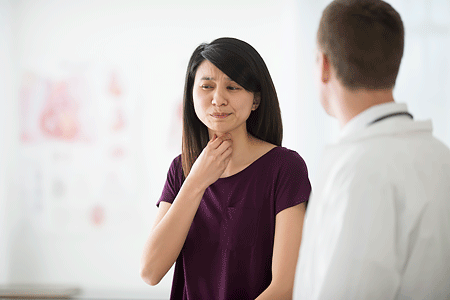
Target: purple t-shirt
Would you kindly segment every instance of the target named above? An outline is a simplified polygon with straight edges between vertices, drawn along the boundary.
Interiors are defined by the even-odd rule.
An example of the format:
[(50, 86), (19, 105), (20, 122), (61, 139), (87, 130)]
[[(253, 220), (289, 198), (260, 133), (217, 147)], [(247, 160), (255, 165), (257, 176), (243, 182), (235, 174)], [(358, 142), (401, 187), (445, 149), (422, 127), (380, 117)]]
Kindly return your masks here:
[[(311, 190), (306, 164), (297, 152), (281, 147), (275, 147), (239, 173), (225, 178), (220, 178), (206, 189), (184, 244), (176, 263), (170, 299), (187, 299), (191, 300), (206, 299), (254, 299), (268, 287), (272, 278), (272, 259), (274, 240), (276, 215), (283, 210), (308, 200)], [(173, 203), (184, 180), (180, 155), (171, 164), (163, 191), (157, 205), (162, 201)]]

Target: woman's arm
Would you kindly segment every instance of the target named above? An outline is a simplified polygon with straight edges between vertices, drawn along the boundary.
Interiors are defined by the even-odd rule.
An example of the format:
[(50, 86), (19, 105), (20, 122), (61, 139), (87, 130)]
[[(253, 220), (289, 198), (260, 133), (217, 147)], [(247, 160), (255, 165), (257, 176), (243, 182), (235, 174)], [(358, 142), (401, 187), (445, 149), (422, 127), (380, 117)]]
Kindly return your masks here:
[(160, 202), (158, 213), (155, 220), (153, 228), (145, 244), (141, 260), (141, 278), (147, 283), (151, 285), (156, 285), (161, 280), (171, 267), (176, 260), (183, 246), (190, 227), (199, 205), (204, 192), (202, 189), (185, 181), (176, 198), (172, 204), (165, 202)]
[(184, 244), (192, 222), (204, 193), (207, 187), (216, 181), (221, 175), (225, 169), (231, 157), (232, 150), (230, 136), (225, 134), (224, 136), (213, 138), (204, 149), (197, 159), (172, 204), (161, 202), (158, 213), (152, 230), (146, 241), (141, 259), (141, 267), (140, 271), (141, 277), (145, 282), (151, 285), (156, 285), (161, 280), (171, 267), (176, 260)]
[(256, 300), (275, 299), (283, 300), (284, 299), (292, 299), (294, 281), (295, 277), (295, 272), (301, 240), (304, 216), (305, 214), (305, 204), (303, 203), (286, 209), (278, 213), (276, 217), (274, 244), (272, 263), (272, 281), (268, 288), (261, 294), (260, 294)]

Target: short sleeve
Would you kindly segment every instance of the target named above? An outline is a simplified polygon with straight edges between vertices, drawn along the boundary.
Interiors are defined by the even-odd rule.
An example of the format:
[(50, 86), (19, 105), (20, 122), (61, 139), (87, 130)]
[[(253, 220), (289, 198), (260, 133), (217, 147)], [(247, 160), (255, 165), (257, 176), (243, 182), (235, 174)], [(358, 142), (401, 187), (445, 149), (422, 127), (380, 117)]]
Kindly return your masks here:
[(181, 155), (177, 156), (172, 162), (168, 172), (166, 181), (160, 198), (156, 204), (158, 208), (161, 201), (172, 203), (176, 197), (181, 187), (183, 180), (183, 173), (181, 161)]
[(276, 158), (279, 161), (275, 161), (278, 169), (276, 181), (275, 200), (275, 212), (277, 215), (280, 211), (304, 202), (307, 202), (310, 196), (311, 190), (311, 186), (308, 175), (307, 167), (305, 162), (297, 152), (289, 150)]

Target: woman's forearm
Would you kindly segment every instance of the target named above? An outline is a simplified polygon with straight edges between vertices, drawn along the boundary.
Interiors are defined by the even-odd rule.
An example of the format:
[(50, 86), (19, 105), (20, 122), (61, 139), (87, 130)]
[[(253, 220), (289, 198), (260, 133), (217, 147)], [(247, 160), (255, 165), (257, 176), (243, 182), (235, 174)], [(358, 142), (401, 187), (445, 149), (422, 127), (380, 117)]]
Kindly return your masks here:
[(207, 187), (215, 182), (222, 174), (226, 168), (231, 158), (232, 148), (231, 134), (224, 134), (219, 137), (216, 134), (208, 143), (194, 163), (187, 177), (179, 191), (177, 196), (170, 207), (165, 206), (165, 210), (160, 210), (153, 229), (145, 244), (141, 262), (141, 276), (144, 281), (151, 285), (155, 285), (161, 280), (177, 259), (183, 246), (195, 215), (204, 193)]
[(141, 276), (148, 284), (153, 285), (157, 284), (164, 276), (175, 262), (184, 244), (192, 222), (204, 193), (205, 189), (192, 182), (187, 178), (170, 208), (158, 223), (154, 227), (146, 241), (141, 261)]

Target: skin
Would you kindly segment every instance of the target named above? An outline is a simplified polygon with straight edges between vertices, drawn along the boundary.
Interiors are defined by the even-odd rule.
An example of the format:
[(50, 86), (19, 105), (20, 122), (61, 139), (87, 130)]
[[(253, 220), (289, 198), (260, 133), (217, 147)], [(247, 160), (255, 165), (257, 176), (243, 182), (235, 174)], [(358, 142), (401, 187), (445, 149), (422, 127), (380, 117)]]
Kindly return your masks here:
[(362, 112), (371, 107), (376, 105), (390, 102), (394, 102), (393, 93), (393, 88), (375, 90), (363, 89), (351, 90), (343, 85), (336, 75), (336, 71), (331, 64), (327, 55), (320, 50), (317, 50), (316, 63), (316, 74), (319, 87), (321, 104), (327, 114), (336, 118), (339, 122), (341, 128), (345, 126), (350, 120)]
[[(246, 121), (251, 112), (259, 107), (260, 96), (245, 90), (207, 60), (198, 67), (193, 90), (194, 106), (198, 118), (207, 126), (211, 140), (195, 162), (189, 174), (185, 180), (173, 204), (161, 202), (152, 230), (145, 244), (141, 262), (141, 278), (150, 285), (156, 285), (163, 277), (175, 262), (182, 248), (192, 222), (205, 190), (219, 178), (230, 176), (239, 172), (276, 146), (255, 138), (248, 133), (246, 127)], [(291, 299), (295, 275), (295, 271), (301, 239), (302, 227), (305, 211), (304, 203), (284, 210), (276, 216), (275, 235), (272, 268), (272, 281), (270, 285), (257, 299)]]
[[(260, 101), (259, 95), (249, 92), (233, 81), (226, 75), (211, 63), (205, 60), (198, 68), (193, 89), (194, 107), (198, 118), (207, 126), (210, 137), (226, 135), (229, 139), (233, 141), (231, 158), (226, 168), (220, 177), (227, 177), (237, 173), (244, 169), (258, 158), (276, 146), (259, 140), (248, 134), (246, 126), (246, 121), (252, 111), (258, 108)], [(225, 117), (214, 117), (216, 113), (228, 115)]]

